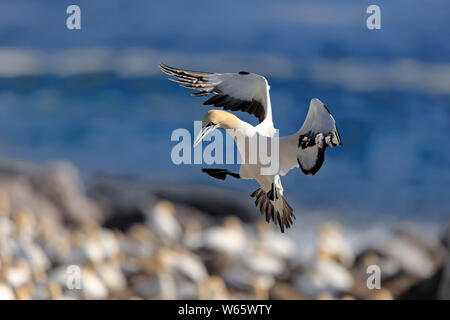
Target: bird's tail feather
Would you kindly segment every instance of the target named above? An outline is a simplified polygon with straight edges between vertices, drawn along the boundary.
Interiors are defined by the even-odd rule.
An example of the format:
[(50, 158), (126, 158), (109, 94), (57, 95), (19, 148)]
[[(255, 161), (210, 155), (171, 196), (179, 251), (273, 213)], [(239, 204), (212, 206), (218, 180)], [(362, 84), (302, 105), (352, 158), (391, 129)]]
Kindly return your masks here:
[(272, 201), (268, 198), (267, 194), (263, 189), (259, 188), (251, 194), (251, 198), (256, 197), (255, 205), (259, 207), (261, 214), (265, 215), (266, 220), (268, 223), (272, 220), (275, 225), (279, 225), (281, 232), (285, 233), (284, 232), (285, 228), (290, 228), (295, 218), (292, 207), (289, 205), (283, 196), (279, 195), (277, 200)]

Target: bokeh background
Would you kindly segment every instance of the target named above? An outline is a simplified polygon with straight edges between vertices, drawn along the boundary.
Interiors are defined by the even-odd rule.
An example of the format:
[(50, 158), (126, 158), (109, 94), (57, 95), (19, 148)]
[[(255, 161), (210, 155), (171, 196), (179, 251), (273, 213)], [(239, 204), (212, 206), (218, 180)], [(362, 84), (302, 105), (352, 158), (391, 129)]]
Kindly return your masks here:
[[(46, 290), (81, 298), (171, 298), (199, 297), (194, 294), (205, 278), (234, 297), (251, 297), (264, 288), (262, 298), (374, 297), (374, 292), (354, 288), (365, 283), (364, 265), (386, 260), (387, 280), (395, 283), (382, 292), (381, 297), (449, 298), (448, 282), (444, 286), (446, 254), (445, 229), (450, 213), (450, 149), (447, 142), (450, 126), (450, 4), (445, 1), (324, 1), (95, 1), (5, 0), (0, 3), (0, 160), (3, 212), (12, 225), (4, 230), (3, 244), (10, 243), (9, 254), (3, 253), (0, 280), (16, 297), (49, 298), (50, 294), (38, 296), (39, 283), (32, 271), (29, 280), (8, 285), (8, 268), (43, 269)], [(282, 179), (287, 200), (296, 209), (297, 221), (285, 236), (257, 222), (262, 220), (248, 195), (258, 187), (251, 181), (217, 181), (199, 172), (202, 165), (174, 165), (170, 160), (172, 130), (180, 127), (193, 131), (193, 120), (200, 120), (206, 109), (201, 98), (190, 98), (189, 93), (167, 80), (157, 67), (160, 62), (192, 70), (223, 72), (251, 71), (265, 76), (270, 83), (275, 125), (283, 136), (297, 131), (303, 122), (311, 98), (318, 97), (327, 105), (335, 117), (344, 145), (326, 152), (326, 161), (316, 177), (305, 176), (297, 169)], [(35, 268), (14, 230), (25, 225), (38, 225), (49, 217), (67, 232), (67, 257), (52, 258), (43, 235), (30, 231), (31, 240), (48, 259), (48, 263)], [(97, 259), (122, 281), (121, 290), (111, 290), (106, 279), (97, 279), (107, 293), (89, 296), (82, 291), (66, 291), (63, 281), (50, 277), (51, 271), (62, 273), (68, 262), (80, 265), (99, 278)], [(147, 282), (161, 283), (160, 264), (167, 273), (179, 253), (197, 259), (202, 276), (183, 276), (183, 283), (173, 279), (174, 293), (162, 295), (160, 289), (149, 290)], [(74, 247), (92, 239), (90, 235), (107, 233), (118, 248), (114, 255), (82, 253), (78, 260), (73, 257)], [(244, 240), (232, 253), (208, 243), (208, 231), (237, 231)], [(277, 271), (255, 271), (241, 257), (250, 251), (260, 255), (262, 251), (279, 264)], [(72, 3), (81, 7), (82, 30), (66, 29), (66, 8)], [(283, 257), (276, 254), (279, 249), (259, 249), (266, 232), (293, 249)], [(380, 5), (382, 30), (366, 29), (366, 8), (371, 4)], [(194, 229), (200, 234), (198, 247), (192, 247), (181, 240)], [(161, 232), (157, 215), (173, 220), (175, 230)], [(435, 280), (434, 291), (410, 291), (424, 281)], [(337, 272), (338, 283), (330, 284), (316, 274)], [(225, 257), (230, 261), (225, 272), (212, 264)], [(340, 271), (321, 270), (320, 262), (330, 263)], [(239, 117), (254, 124), (256, 120), (241, 112)], [(257, 280), (243, 269), (261, 275)], [(181, 286), (193, 295), (179, 293)]]

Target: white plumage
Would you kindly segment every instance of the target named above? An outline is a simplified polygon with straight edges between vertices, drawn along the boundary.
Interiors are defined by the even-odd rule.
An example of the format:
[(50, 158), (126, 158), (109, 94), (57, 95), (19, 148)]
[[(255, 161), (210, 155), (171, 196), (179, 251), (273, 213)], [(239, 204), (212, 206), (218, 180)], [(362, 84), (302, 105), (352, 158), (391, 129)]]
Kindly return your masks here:
[[(195, 141), (194, 146), (215, 129), (225, 129), (234, 139), (241, 156), (242, 163), (238, 174), (225, 169), (202, 169), (202, 171), (216, 178), (224, 180), (228, 174), (234, 178), (253, 179), (260, 183), (261, 188), (255, 191), (251, 196), (256, 198), (255, 204), (260, 208), (261, 213), (265, 215), (267, 223), (272, 219), (275, 224), (279, 224), (281, 231), (291, 226), (294, 217), (293, 210), (283, 197), (283, 189), (280, 177), (286, 175), (292, 168), (299, 167), (304, 174), (314, 175), (321, 167), (324, 161), (325, 150), (328, 146), (334, 147), (342, 143), (333, 117), (326, 106), (317, 97), (311, 100), (307, 116), (301, 128), (294, 134), (279, 138), (276, 134), (272, 119), (272, 112), (269, 91), (270, 87), (266, 79), (259, 75), (247, 72), (231, 73), (212, 73), (191, 71), (175, 68), (161, 64), (161, 71), (176, 78), (169, 78), (185, 88), (198, 91), (192, 96), (205, 96), (213, 93), (215, 94), (202, 104), (211, 105), (233, 111), (240, 110), (256, 116), (260, 122), (256, 127), (225, 111), (215, 110), (208, 111), (202, 120), (202, 130)], [(265, 142), (270, 148), (270, 152), (260, 148)], [(266, 163), (268, 156), (270, 161), (275, 157), (275, 163)], [(261, 159), (260, 155), (267, 155)]]

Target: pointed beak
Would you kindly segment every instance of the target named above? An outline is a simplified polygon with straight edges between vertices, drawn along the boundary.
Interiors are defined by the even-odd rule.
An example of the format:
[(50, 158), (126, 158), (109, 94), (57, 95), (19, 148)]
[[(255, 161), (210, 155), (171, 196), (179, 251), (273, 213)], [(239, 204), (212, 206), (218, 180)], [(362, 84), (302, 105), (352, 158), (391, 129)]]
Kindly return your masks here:
[(194, 147), (195, 147), (211, 132), (215, 130), (218, 126), (219, 125), (213, 124), (212, 123), (205, 126), (203, 126), (200, 132), (196, 138), (194, 142)]

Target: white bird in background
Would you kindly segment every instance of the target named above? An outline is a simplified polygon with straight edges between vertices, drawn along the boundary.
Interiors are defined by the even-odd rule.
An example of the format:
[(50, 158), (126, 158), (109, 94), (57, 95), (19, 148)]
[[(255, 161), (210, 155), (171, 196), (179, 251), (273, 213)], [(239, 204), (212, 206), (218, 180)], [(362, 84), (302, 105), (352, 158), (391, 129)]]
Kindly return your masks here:
[(157, 202), (155, 206), (147, 212), (147, 225), (159, 235), (163, 241), (170, 242), (176, 242), (182, 235), (182, 229), (180, 225), (175, 216), (176, 212), (175, 206), (171, 202), (164, 200), (162, 200)]
[(204, 236), (204, 246), (209, 249), (228, 254), (232, 256), (236, 256), (244, 251), (248, 244), (247, 238), (241, 223), (237, 217), (231, 216), (225, 219), (223, 227), (221, 226), (216, 226), (209, 229), (205, 231)]
[[(235, 178), (255, 179), (262, 187), (252, 193), (250, 197), (256, 197), (255, 203), (265, 215), (267, 223), (273, 220), (275, 224), (279, 224), (281, 231), (291, 226), (294, 217), (293, 210), (283, 197), (283, 189), (280, 178), (293, 168), (299, 167), (304, 174), (314, 175), (320, 168), (324, 161), (325, 150), (327, 146), (334, 147), (342, 144), (334, 119), (326, 106), (317, 97), (311, 100), (309, 110), (302, 127), (294, 134), (280, 138), (275, 136), (276, 131), (273, 125), (271, 104), (269, 93), (270, 86), (265, 78), (259, 75), (247, 72), (231, 73), (209, 73), (184, 70), (161, 64), (161, 71), (176, 78), (168, 78), (185, 88), (198, 91), (192, 96), (206, 96), (214, 92), (214, 96), (205, 101), (203, 105), (212, 105), (234, 111), (240, 110), (255, 115), (260, 123), (255, 127), (228, 112), (219, 110), (209, 110), (202, 119), (202, 130), (195, 141), (194, 146), (215, 129), (233, 130), (232, 134), (242, 158), (242, 163), (238, 174), (225, 169), (202, 169), (202, 171), (215, 178), (223, 180), (229, 175)], [(249, 147), (246, 137), (259, 141), (263, 138), (272, 143), (271, 139), (278, 139), (279, 150), (278, 169), (274, 174), (262, 174), (262, 169), (269, 167), (258, 159), (252, 164), (249, 160)]]

